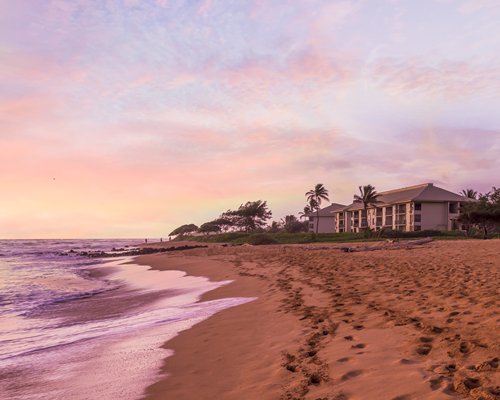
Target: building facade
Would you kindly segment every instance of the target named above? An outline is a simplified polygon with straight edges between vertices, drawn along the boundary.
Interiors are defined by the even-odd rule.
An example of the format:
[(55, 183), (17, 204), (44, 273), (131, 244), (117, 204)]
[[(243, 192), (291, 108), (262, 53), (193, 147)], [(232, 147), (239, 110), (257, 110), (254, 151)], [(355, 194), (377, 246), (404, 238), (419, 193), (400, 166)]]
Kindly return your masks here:
[(392, 190), (380, 193), (376, 203), (368, 206), (365, 211), (363, 204), (355, 202), (347, 206), (335, 209), (328, 223), (332, 223), (328, 229), (323, 225), (323, 232), (359, 232), (365, 229), (377, 230), (381, 229), (407, 231), (434, 230), (455, 230), (461, 227), (456, 223), (460, 210), (460, 203), (472, 200), (441, 188), (435, 186), (431, 183), (414, 186)]
[(384, 229), (406, 231), (435, 230), (453, 230), (458, 229), (457, 219), (460, 211), (460, 203), (471, 200), (457, 194), (435, 186), (431, 182), (420, 185), (387, 191), (379, 193), (377, 204), (369, 205), (365, 211), (362, 203), (353, 203), (342, 210), (337, 210), (335, 232), (358, 232), (368, 228), (375, 230)]
[(316, 227), (318, 228), (317, 233), (330, 233), (334, 232), (334, 228), (336, 223), (336, 211), (344, 209), (347, 206), (340, 204), (336, 203), (332, 203), (331, 205), (320, 210), (319, 211), (319, 215), (315, 212), (308, 214), (307, 216), (309, 220), (309, 232), (316, 232)]

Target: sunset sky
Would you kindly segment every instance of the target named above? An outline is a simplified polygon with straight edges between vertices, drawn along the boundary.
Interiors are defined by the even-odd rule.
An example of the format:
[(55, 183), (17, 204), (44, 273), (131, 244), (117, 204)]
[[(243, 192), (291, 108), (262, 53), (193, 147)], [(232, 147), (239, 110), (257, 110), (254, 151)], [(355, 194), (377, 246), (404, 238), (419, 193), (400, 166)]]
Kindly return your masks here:
[(162, 237), (182, 223), (202, 223), (248, 200), (267, 200), (276, 220), (287, 214), (296, 214), (305, 206), (304, 193), (320, 182), (329, 189), (332, 201), (349, 204), (358, 185), (372, 183), (378, 191), (427, 182), (455, 191), (470, 187), (483, 192), (500, 183), (500, 1), (496, 0), (238, 0), (0, 0), (0, 238)]

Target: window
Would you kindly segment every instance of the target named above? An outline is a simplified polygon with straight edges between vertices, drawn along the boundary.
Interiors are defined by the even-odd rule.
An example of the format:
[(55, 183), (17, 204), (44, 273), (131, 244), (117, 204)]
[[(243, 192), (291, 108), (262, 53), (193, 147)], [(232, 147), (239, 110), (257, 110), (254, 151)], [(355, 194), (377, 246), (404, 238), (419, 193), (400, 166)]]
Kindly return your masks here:
[(386, 216), (391, 216), (392, 214), (392, 207), (387, 207), (385, 208), (386, 212)]
[(313, 221), (314, 219), (314, 217), (309, 217), (309, 221)]
[(419, 222), (420, 224), (421, 220), (421, 214), (415, 214), (414, 217), (414, 221), (415, 223)]
[(421, 211), (422, 204), (420, 203), (415, 203), (414, 206), (415, 211)]
[(458, 203), (449, 203), (449, 213), (453, 213), (454, 214), (458, 213)]
[(376, 215), (377, 217), (381, 217), (382, 215), (382, 208), (377, 208), (376, 211)]
[(421, 231), (421, 226), (420, 225), (416, 225), (415, 227), (414, 225), (414, 231)]
[(399, 214), (403, 214), (406, 213), (406, 204), (401, 204), (397, 206), (397, 211)]

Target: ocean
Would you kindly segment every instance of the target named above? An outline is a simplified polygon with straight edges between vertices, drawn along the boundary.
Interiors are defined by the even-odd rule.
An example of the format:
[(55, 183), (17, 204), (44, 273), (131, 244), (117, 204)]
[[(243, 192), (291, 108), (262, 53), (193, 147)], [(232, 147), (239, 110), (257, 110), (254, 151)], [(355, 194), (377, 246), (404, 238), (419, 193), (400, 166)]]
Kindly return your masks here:
[(140, 399), (147, 387), (161, 378), (160, 371), (163, 359), (171, 354), (170, 350), (160, 347), (168, 340), (218, 311), (253, 300), (248, 298), (228, 298), (198, 303), (200, 295), (230, 282), (211, 282), (207, 278), (188, 276), (183, 271), (159, 271), (131, 263), (131, 258), (122, 257), (98, 259), (81, 256), (78, 252), (130, 247), (142, 241), (131, 239), (127, 240), (0, 240), (0, 399)]

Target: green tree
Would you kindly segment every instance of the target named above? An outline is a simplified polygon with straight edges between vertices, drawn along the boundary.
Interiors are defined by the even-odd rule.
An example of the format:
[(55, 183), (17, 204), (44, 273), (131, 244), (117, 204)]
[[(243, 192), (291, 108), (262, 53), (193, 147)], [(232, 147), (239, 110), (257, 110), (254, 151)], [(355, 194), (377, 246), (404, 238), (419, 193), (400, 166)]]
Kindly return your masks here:
[(218, 223), (216, 219), (215, 221), (213, 221), (207, 222), (201, 225), (198, 231), (199, 232), (208, 235), (211, 233), (217, 233), (221, 231), (221, 227)]
[(318, 233), (319, 223), (319, 212), (322, 201), (329, 201), (329, 194), (327, 189), (321, 184), (316, 184), (314, 188), (305, 193), (306, 198), (307, 200), (316, 212), (316, 218), (317, 216), (316, 225), (316, 233)]
[(270, 233), (277, 233), (281, 231), (282, 230), (282, 226), (280, 222), (274, 221), (273, 220), (271, 224), (268, 228), (267, 231)]
[(234, 225), (248, 232), (263, 228), (266, 224), (266, 221), (272, 217), (272, 213), (268, 208), (266, 201), (256, 200), (258, 201), (250, 201), (241, 205), (237, 210), (224, 213), (225, 217), (231, 220)]
[(308, 223), (299, 221), (295, 215), (288, 215), (283, 218), (281, 222), (285, 232), (290, 233), (295, 233), (300, 232), (307, 231), (307, 229)]
[(303, 211), (299, 212), (300, 218), (300, 219), (305, 218), (310, 214), (316, 209), (317, 205), (316, 201), (313, 199), (311, 199), (307, 205), (303, 208)]
[(472, 189), (463, 189), (461, 193), (459, 193), (465, 197), (472, 199), (477, 199), (478, 194), (477, 191), (476, 191)]
[(369, 184), (364, 186), (359, 186), (359, 190), (360, 194), (359, 195), (355, 194), (354, 197), (354, 203), (362, 203), (363, 207), (364, 213), (367, 219), (367, 229), (368, 227), (368, 221), (367, 210), (370, 205), (375, 205), (379, 203), (378, 197), (380, 196), (372, 185)]
[(195, 232), (199, 229), (197, 225), (193, 224), (185, 224), (173, 230), (169, 235), (169, 236), (182, 235), (180, 236), (187, 234), (194, 232)]
[(466, 225), (468, 234), (473, 227), (483, 231), (483, 238), (487, 238), (489, 231), (500, 231), (500, 188), (493, 187), (491, 191), (485, 194), (479, 194), (477, 201), (470, 201), (461, 203), (461, 212), (458, 221)]

